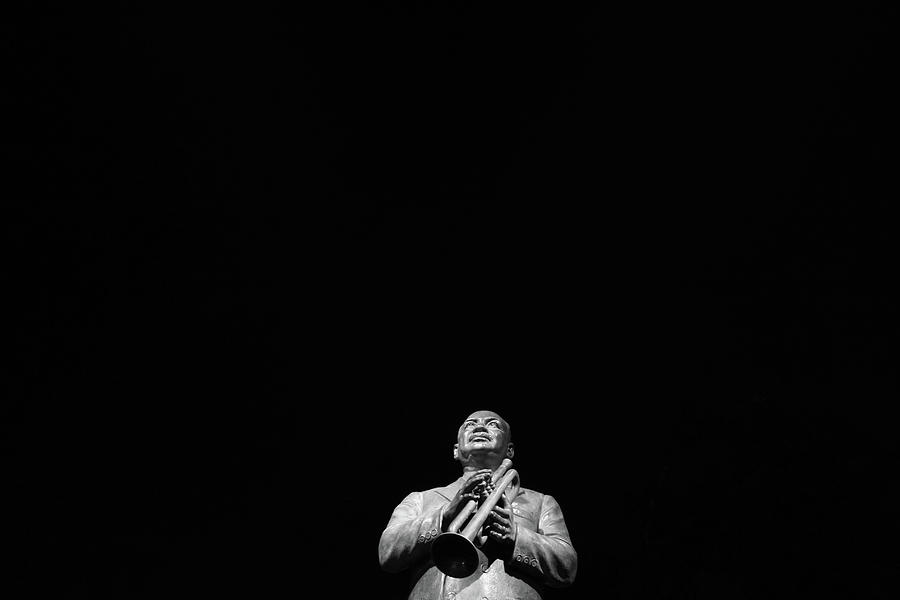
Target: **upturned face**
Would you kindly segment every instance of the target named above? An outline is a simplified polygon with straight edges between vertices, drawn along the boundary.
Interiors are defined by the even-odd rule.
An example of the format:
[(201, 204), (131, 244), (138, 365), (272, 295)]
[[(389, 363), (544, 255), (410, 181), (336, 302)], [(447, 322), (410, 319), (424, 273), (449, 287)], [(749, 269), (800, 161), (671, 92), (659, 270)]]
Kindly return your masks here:
[(481, 454), (497, 456), (501, 458), (507, 456), (510, 443), (510, 430), (508, 424), (498, 415), (491, 411), (477, 411), (468, 417), (459, 428), (456, 449), (458, 454), (457, 458), (462, 462), (468, 462), (470, 457)]

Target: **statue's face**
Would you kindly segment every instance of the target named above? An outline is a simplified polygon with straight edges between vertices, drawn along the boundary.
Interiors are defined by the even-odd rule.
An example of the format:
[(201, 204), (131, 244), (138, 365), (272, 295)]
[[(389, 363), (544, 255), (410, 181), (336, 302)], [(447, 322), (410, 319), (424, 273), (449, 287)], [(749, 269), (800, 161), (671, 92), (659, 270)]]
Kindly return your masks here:
[(478, 411), (469, 416), (463, 423), (459, 429), (457, 442), (458, 458), (464, 462), (471, 455), (477, 453), (485, 453), (506, 456), (509, 443), (510, 433), (508, 424), (498, 415), (491, 411)]

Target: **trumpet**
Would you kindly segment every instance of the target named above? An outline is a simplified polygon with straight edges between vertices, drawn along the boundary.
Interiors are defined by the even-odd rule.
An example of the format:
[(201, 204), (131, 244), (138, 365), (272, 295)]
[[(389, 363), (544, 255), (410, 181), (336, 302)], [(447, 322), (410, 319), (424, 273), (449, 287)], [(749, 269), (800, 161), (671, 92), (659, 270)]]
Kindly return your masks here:
[[(478, 550), (475, 541), (481, 546), (486, 538), (481, 535), (481, 529), (488, 516), (509, 486), (518, 480), (518, 472), (511, 468), (513, 462), (509, 459), (505, 459), (491, 477), (494, 490), (478, 509), (476, 500), (470, 500), (451, 523), (446, 532), (438, 536), (432, 544), (432, 560), (441, 572), (455, 578), (467, 578), (476, 571), (480, 562)], [(464, 529), (460, 532), (463, 523), (466, 523)]]

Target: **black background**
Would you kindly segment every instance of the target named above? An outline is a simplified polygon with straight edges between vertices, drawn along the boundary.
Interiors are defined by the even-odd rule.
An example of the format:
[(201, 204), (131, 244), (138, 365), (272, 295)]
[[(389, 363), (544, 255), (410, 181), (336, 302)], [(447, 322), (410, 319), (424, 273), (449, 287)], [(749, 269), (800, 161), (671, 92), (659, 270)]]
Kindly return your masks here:
[(523, 484), (559, 499), (581, 560), (576, 585), (552, 598), (791, 598), (827, 593), (858, 599), (896, 596), (897, 564), (878, 544), (896, 539), (895, 437), (886, 409), (896, 393), (893, 241), (897, 123), (889, 3), (606, 8), (462, 2), (336, 4), (330, 7), (156, 3), (112, 7), (40, 4), (2, 20), (5, 43), (4, 221), (11, 342), (2, 419), (5, 454), (7, 585), (19, 597), (404, 597), (406, 579), (379, 571), (375, 547), (392, 510), (408, 491), (447, 484), (459, 474), (449, 454), (459, 422), (474, 409), (496, 409), (512, 423)]

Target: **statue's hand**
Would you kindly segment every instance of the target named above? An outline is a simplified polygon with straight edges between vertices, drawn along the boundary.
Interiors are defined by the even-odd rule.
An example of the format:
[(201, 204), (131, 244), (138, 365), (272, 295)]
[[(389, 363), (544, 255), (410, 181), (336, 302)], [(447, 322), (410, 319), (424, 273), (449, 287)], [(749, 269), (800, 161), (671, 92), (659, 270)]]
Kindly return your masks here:
[(494, 487), (491, 481), (492, 470), (488, 469), (483, 469), (478, 471), (464, 482), (454, 497), (445, 509), (442, 524), (442, 530), (446, 532), (450, 524), (456, 517), (469, 500), (473, 500), (478, 502), (490, 494)]
[(511, 554), (516, 542), (517, 530), (514, 514), (504, 494), (488, 515), (484, 526), (484, 530), (490, 540), (504, 548)]

